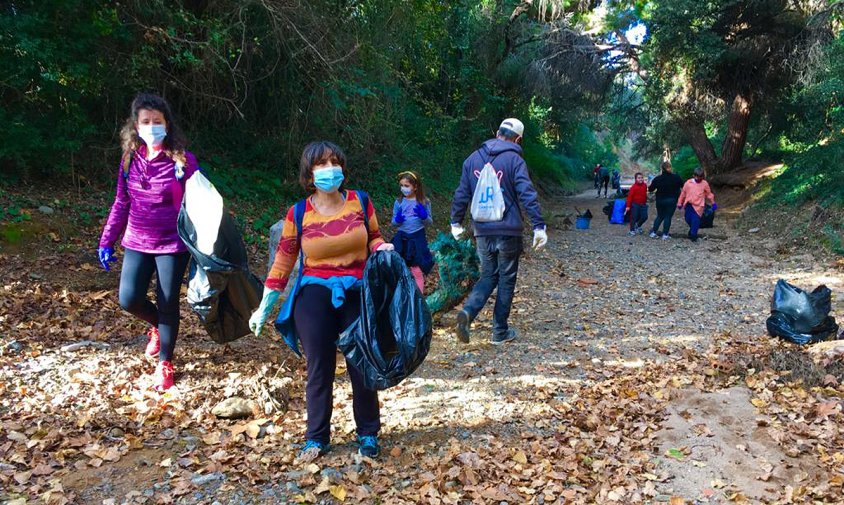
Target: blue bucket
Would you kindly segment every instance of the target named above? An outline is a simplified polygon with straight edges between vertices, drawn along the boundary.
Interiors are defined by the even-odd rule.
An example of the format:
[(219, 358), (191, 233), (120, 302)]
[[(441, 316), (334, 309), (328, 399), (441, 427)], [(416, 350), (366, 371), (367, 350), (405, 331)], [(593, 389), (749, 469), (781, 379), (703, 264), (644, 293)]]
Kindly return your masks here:
[(589, 227), (591, 219), (586, 217), (578, 217), (577, 216), (575, 225), (576, 229), (580, 229), (582, 230), (589, 229)]

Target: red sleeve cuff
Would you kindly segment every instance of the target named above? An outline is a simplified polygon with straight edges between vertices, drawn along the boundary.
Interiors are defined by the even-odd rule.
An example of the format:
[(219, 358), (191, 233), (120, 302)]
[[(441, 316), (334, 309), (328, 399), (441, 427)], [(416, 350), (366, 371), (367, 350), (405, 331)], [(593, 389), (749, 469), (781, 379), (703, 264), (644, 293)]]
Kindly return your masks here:
[(281, 279), (267, 278), (265, 282), (265, 286), (269, 289), (277, 291), (283, 291), (286, 287), (290, 278)]

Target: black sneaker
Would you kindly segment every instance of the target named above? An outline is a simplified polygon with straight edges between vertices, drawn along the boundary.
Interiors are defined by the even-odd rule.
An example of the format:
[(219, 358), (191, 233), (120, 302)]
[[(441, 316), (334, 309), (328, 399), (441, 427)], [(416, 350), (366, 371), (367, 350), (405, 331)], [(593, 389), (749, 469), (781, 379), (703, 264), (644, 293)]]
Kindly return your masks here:
[(456, 331), (458, 339), (463, 343), (469, 343), (470, 339), (470, 326), (471, 322), (468, 313), (461, 309), (457, 314)]
[(512, 329), (508, 329), (506, 334), (499, 336), (493, 335), (493, 336), (490, 342), (494, 345), (501, 345), (507, 342), (514, 340), (517, 336), (516, 330), (511, 328)]
[(357, 441), (359, 445), (358, 453), (362, 456), (372, 458), (377, 457), (380, 453), (380, 449), (377, 436), (371, 435), (367, 435), (363, 436), (358, 436)]

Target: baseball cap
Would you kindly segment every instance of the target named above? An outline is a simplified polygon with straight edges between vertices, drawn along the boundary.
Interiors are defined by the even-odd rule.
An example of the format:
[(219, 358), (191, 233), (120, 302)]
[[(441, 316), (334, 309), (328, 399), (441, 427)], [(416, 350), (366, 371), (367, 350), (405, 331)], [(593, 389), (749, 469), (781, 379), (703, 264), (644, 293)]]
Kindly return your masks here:
[(523, 123), (519, 120), (515, 118), (508, 118), (503, 121), (499, 127), (499, 129), (505, 128), (515, 133), (520, 136), (523, 136), (524, 131), (524, 127)]

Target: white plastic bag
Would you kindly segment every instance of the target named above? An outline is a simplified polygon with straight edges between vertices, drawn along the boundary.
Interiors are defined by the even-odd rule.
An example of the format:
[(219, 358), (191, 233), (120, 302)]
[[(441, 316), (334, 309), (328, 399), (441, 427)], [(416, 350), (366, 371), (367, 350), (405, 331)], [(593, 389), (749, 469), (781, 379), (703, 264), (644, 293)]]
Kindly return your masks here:
[(505, 212), (505, 205), (498, 174), (490, 163), (486, 163), (478, 175), (478, 181), (474, 192), (470, 209), (472, 219), (476, 222), (496, 222), (502, 220)]
[(195, 228), (197, 237), (196, 242), (197, 249), (204, 254), (209, 255), (213, 254), (223, 213), (223, 199), (214, 186), (201, 172), (197, 172), (186, 182), (185, 191), (185, 209)]

